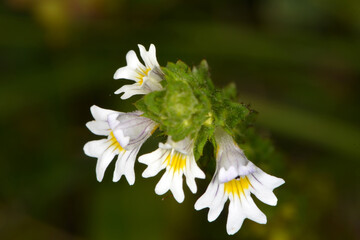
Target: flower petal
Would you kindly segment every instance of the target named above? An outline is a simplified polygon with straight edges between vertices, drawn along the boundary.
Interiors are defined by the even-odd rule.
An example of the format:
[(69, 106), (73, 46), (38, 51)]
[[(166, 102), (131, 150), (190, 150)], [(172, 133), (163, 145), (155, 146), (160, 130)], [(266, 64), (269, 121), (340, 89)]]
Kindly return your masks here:
[(254, 173), (254, 177), (265, 186), (271, 190), (276, 188), (280, 186), (286, 182), (282, 179), (268, 174), (263, 171), (259, 168), (258, 167)]
[(148, 55), (148, 56), (150, 60), (150, 65), (151, 63), (150, 67), (153, 68), (159, 66), (156, 55), (156, 49), (154, 44), (151, 44), (149, 48)]
[(113, 131), (113, 133), (116, 139), (123, 148), (125, 148), (128, 144), (130, 140), (130, 137), (128, 136), (124, 136), (123, 130), (118, 128), (115, 128)]
[(170, 171), (166, 171), (158, 183), (155, 188), (155, 193), (159, 195), (162, 195), (167, 192), (170, 188), (172, 180), (172, 177)]
[(162, 165), (161, 161), (158, 161), (150, 165), (146, 168), (142, 174), (142, 177), (147, 178), (155, 176), (163, 169), (166, 167), (162, 166)]
[(185, 170), (184, 174), (186, 177), (186, 183), (191, 191), (192, 193), (196, 193), (197, 191), (197, 187), (194, 176), (193, 175), (190, 169), (186, 166), (186, 172)]
[(140, 44), (138, 44), (139, 50), (140, 50), (140, 54), (144, 62), (147, 67), (153, 68), (154, 65), (152, 63), (151, 58), (150, 60), (149, 55), (144, 46)]
[(224, 167), (220, 168), (219, 175), (219, 179), (220, 183), (225, 183), (230, 181), (238, 176), (239, 176), (237, 170), (236, 171), (235, 167), (232, 166), (226, 170)]
[(131, 149), (131, 153), (125, 165), (125, 177), (130, 185), (133, 185), (135, 181), (135, 175), (134, 166), (137, 154), (140, 148), (141, 147), (139, 147), (132, 150)]
[(118, 124), (120, 123), (117, 119), (119, 115), (123, 115), (123, 113), (111, 113), (113, 114), (109, 114), (107, 118), (107, 122), (110, 128), (111, 129), (115, 129)]
[(141, 62), (139, 60), (135, 52), (136, 51), (131, 50), (127, 53), (126, 58), (127, 66), (128, 66), (134, 69), (141, 68), (145, 68)]
[(238, 198), (236, 199), (230, 199), (230, 203), (229, 205), (227, 222), (226, 226), (227, 232), (229, 235), (232, 235), (239, 231), (239, 230), (241, 227), (245, 218), (245, 216), (242, 210), (240, 202)]
[(186, 183), (192, 193), (195, 194), (197, 191), (197, 187), (196, 182), (194, 177), (192, 176), (187, 175), (186, 178)]
[(110, 144), (107, 139), (102, 139), (100, 140), (96, 140), (87, 142), (84, 146), (83, 151), (84, 149), (85, 154), (91, 157), (95, 157), (97, 158), (101, 156), (104, 151), (108, 148)]
[(97, 179), (100, 183), (102, 181), (105, 171), (110, 163), (113, 159), (116, 154), (115, 149), (112, 147), (111, 147), (106, 150), (105, 151), (99, 159), (98, 159), (96, 167), (96, 173)]
[(129, 151), (121, 151), (119, 154), (116, 162), (114, 171), (113, 176), (113, 182), (118, 182), (124, 174), (126, 162), (126, 159), (129, 157), (130, 153)]
[(157, 149), (157, 150), (151, 153), (140, 156), (138, 160), (140, 162), (148, 165), (148, 166), (142, 174), (143, 177), (145, 178), (152, 177), (158, 174), (161, 170), (165, 168), (162, 163), (167, 156), (167, 151), (165, 151), (162, 149)]
[(198, 210), (209, 207), (215, 196), (216, 192), (218, 188), (218, 184), (215, 184), (212, 180), (208, 186), (205, 192), (196, 202), (194, 206), (195, 209)]
[(194, 162), (196, 164), (191, 164), (191, 170), (195, 178), (204, 179), (206, 178), (206, 176), (204, 172), (200, 169), (196, 163), (195, 159)]
[(251, 183), (251, 191), (258, 199), (264, 203), (269, 205), (274, 206), (277, 204), (277, 198), (270, 188), (268, 188), (251, 175), (247, 177)]
[(115, 79), (125, 79), (132, 80), (137, 82), (140, 80), (136, 77), (138, 77), (138, 73), (132, 68), (128, 66), (118, 68), (113, 77)]
[(170, 189), (175, 199), (178, 203), (182, 203), (184, 200), (183, 183), (182, 177), (182, 173), (174, 173), (173, 176), (172, 183)]
[(156, 162), (160, 161), (166, 154), (167, 157), (167, 151), (160, 148), (150, 153), (146, 154), (143, 155), (139, 157), (138, 161), (141, 163), (149, 165)]
[(151, 91), (141, 88), (142, 87), (138, 84), (140, 83), (136, 83), (129, 85), (125, 85), (121, 87), (121, 88), (116, 91), (115, 90), (115, 94), (125, 93), (121, 96), (121, 99), (126, 99), (130, 98), (130, 97), (135, 95), (146, 94), (150, 92)]
[(86, 127), (93, 133), (97, 135), (105, 136), (109, 135), (110, 131), (110, 129), (108, 123), (104, 121), (99, 121), (99, 120), (97, 121), (91, 121), (86, 123)]
[(91, 113), (95, 120), (100, 121), (107, 121), (107, 116), (111, 113), (117, 112), (116, 111), (105, 109), (99, 107), (95, 105), (94, 105), (90, 107), (90, 109)]
[(208, 221), (211, 222), (215, 220), (220, 214), (222, 211), (224, 207), (224, 205), (227, 200), (228, 199), (227, 194), (224, 193), (224, 186), (225, 185), (221, 184), (218, 189), (216, 193), (215, 197), (211, 203), (209, 210), (208, 217)]
[(241, 203), (245, 216), (251, 220), (261, 224), (266, 224), (267, 220), (267, 219), (264, 213), (259, 210), (259, 209), (254, 202), (250, 195), (248, 189), (245, 194), (246, 195), (241, 195)]

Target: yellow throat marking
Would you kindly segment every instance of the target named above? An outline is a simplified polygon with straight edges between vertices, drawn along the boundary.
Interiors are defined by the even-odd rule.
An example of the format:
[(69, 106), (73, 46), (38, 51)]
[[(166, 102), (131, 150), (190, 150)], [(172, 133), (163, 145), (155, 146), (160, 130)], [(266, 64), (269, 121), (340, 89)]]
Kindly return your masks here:
[(110, 135), (110, 139), (109, 140), (111, 143), (110, 147), (114, 146), (115, 148), (116, 149), (120, 151), (120, 152), (125, 151), (119, 143), (115, 137), (112, 131), (111, 131), (109, 135)]
[(138, 72), (139, 76), (137, 77), (139, 80), (138, 84), (139, 83), (141, 86), (143, 83), (143, 78), (146, 76), (148, 76), (148, 72), (152, 69), (148, 68), (144, 70), (142, 69)]
[(234, 179), (228, 182), (224, 183), (224, 192), (228, 194), (232, 194), (233, 196), (237, 195), (240, 199), (241, 194), (245, 195), (245, 190), (247, 190), (251, 185), (251, 184), (247, 176), (243, 177), (239, 178), (241, 179)]
[(176, 153), (172, 155), (170, 154), (169, 153), (164, 162), (166, 165), (170, 167), (170, 170), (173, 170), (173, 173), (178, 172), (184, 168), (186, 164), (186, 155), (181, 154), (183, 153), (175, 152)]
[(152, 128), (151, 135), (154, 133), (159, 126), (160, 125), (156, 125), (153, 129)]

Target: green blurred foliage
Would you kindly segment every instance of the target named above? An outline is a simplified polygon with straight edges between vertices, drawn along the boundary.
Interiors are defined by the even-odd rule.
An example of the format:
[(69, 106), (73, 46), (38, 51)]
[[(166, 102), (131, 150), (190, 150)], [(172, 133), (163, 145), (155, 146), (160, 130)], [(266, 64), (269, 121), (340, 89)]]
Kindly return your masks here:
[[(0, 188), (0, 239), (255, 239), (283, 240), (292, 239), (360, 239), (359, 201), (360, 115), (359, 111), (360, 49), (360, 5), (358, 0), (341, 1), (337, 0), (298, 1), (262, 0), (192, 1), (136, 0), (5, 0), (0, 5), (0, 64), (1, 79), (0, 96), (1, 149)], [(251, 148), (245, 149), (247, 155), (258, 160), (257, 164), (270, 174), (284, 178), (287, 183), (275, 191), (279, 199), (278, 206), (272, 207), (256, 202), (268, 217), (268, 224), (262, 225), (246, 220), (241, 230), (234, 237), (228, 237), (225, 230), (227, 208), (215, 222), (209, 224), (206, 219), (207, 211), (195, 211), (192, 204), (206, 189), (209, 180), (198, 180), (198, 193), (193, 196), (185, 186), (186, 199), (183, 204), (177, 204), (171, 195), (157, 196), (153, 190), (160, 176), (150, 179), (140, 178), (145, 166), (136, 163), (136, 184), (131, 187), (123, 180), (112, 184), (109, 167), (103, 183), (97, 183), (95, 176), (95, 160), (84, 155), (82, 148), (86, 142), (95, 138), (85, 127), (85, 123), (92, 119), (88, 108), (93, 104), (121, 111), (132, 111), (137, 97), (124, 101), (112, 93), (128, 81), (113, 80), (112, 76), (117, 68), (125, 65), (125, 55), (128, 50), (135, 49), (137, 44), (156, 44), (159, 63), (164, 67), (168, 61), (175, 62), (179, 59), (194, 66), (206, 57), (210, 67), (211, 77), (217, 87), (223, 87), (232, 82), (236, 83), (239, 100), (258, 110), (257, 127), (262, 136), (269, 137), (276, 147), (276, 153), (270, 144), (260, 146), (255, 137), (251, 145), (263, 148), (268, 154), (257, 155)], [(146, 144), (139, 154), (154, 150), (165, 137), (155, 135)], [(206, 145), (205, 150), (214, 151)], [(231, 87), (227, 91), (231, 96)], [(250, 130), (246, 134), (255, 134)]]

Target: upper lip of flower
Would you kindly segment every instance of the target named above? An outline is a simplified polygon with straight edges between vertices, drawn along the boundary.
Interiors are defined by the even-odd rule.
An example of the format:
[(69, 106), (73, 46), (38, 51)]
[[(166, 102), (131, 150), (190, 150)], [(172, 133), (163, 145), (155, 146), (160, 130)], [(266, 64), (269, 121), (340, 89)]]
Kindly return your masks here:
[(107, 120), (116, 138), (123, 148), (127, 150), (134, 148), (145, 139), (146, 139), (150, 136), (152, 132), (157, 126), (157, 124), (151, 120), (145, 117), (141, 116), (143, 113), (139, 111), (135, 111), (135, 112), (123, 114), (109, 114)]
[(239, 166), (237, 169), (233, 166), (231, 166), (227, 169), (226, 169), (223, 167), (220, 168), (219, 171), (218, 177), (220, 182), (223, 183), (227, 182), (239, 177), (248, 175), (254, 172), (255, 171), (254, 164), (253, 164), (249, 161), (247, 165), (243, 166)]
[(220, 182), (223, 183), (227, 182), (238, 177), (247, 175), (252, 173), (255, 171), (255, 167), (253, 163), (248, 160), (243, 152), (227, 133), (223, 129), (217, 128), (215, 133), (215, 137), (218, 147), (216, 155), (216, 159), (218, 168), (218, 177)]

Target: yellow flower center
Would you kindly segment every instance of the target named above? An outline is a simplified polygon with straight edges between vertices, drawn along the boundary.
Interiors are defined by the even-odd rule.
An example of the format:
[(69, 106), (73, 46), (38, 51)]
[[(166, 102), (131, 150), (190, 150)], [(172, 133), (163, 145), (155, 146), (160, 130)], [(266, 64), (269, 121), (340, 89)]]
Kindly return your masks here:
[(113, 133), (114, 132), (110, 132), (110, 138), (109, 140), (111, 143), (110, 147), (114, 146), (115, 148), (116, 149), (120, 151), (120, 152), (125, 151), (119, 143), (115, 137)]
[(228, 194), (232, 194), (233, 196), (237, 195), (240, 199), (240, 195), (242, 194), (245, 195), (245, 190), (248, 189), (251, 184), (247, 176), (243, 177), (239, 178), (241, 179), (234, 179), (228, 182), (224, 183), (224, 192)]
[(143, 83), (143, 78), (146, 76), (148, 76), (148, 72), (152, 69), (148, 68), (147, 69), (143, 70), (145, 69), (142, 69), (138, 72), (139, 76), (137, 77), (139, 80), (139, 84), (142, 85)]
[(183, 153), (176, 152), (174, 155), (168, 154), (167, 158), (165, 159), (164, 163), (166, 163), (166, 165), (170, 167), (170, 170), (173, 170), (173, 173), (178, 172), (184, 168), (186, 164), (186, 157), (188, 156), (181, 154)]

